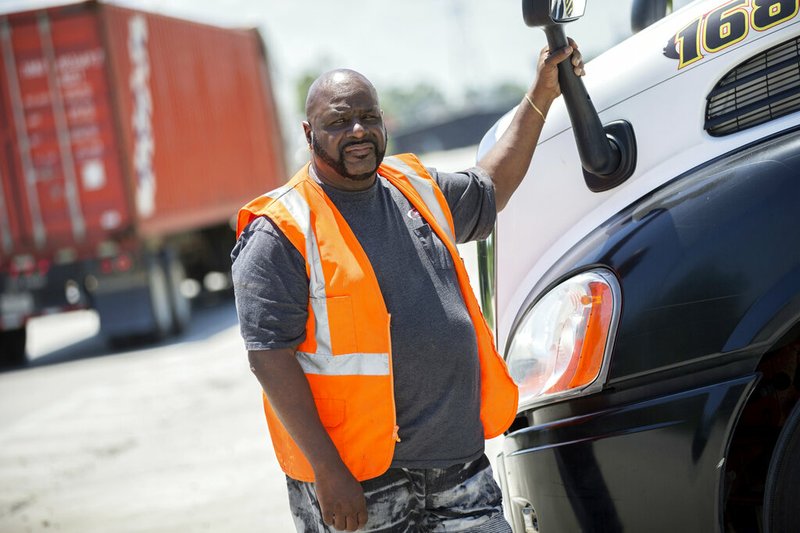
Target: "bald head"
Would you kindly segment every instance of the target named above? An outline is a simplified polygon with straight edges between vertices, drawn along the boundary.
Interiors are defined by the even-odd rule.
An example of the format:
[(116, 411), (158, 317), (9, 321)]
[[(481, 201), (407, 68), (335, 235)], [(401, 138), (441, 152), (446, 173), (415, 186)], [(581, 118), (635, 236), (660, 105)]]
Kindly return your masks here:
[(369, 186), (376, 178), (376, 172), (383, 159), (386, 148), (387, 136), (375, 88), (362, 74), (348, 69), (339, 69), (324, 73), (309, 88), (306, 104), (307, 120), (303, 122), (303, 127), (311, 152), (313, 169), (322, 180), (336, 187), (355, 190)]
[(358, 72), (350, 69), (337, 69), (322, 73), (311, 85), (308, 92), (305, 107), (307, 120), (311, 121), (313, 116), (317, 113), (320, 105), (326, 105), (333, 99), (356, 91), (367, 91), (377, 104), (378, 100), (377, 92), (371, 82), (364, 76)]

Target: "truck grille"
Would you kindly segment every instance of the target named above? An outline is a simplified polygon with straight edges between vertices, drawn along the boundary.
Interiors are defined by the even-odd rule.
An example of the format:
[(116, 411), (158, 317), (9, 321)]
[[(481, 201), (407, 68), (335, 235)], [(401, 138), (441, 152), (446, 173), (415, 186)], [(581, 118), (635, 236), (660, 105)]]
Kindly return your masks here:
[(707, 97), (705, 129), (711, 136), (722, 136), (741, 131), (800, 110), (800, 36), (766, 51), (746, 61), (727, 74)]

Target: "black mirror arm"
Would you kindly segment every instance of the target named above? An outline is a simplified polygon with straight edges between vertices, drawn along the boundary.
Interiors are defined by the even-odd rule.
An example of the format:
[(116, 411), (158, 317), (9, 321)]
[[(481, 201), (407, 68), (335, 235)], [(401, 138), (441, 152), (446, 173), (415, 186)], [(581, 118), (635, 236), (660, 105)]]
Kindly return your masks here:
[[(608, 138), (601, 122), (581, 78), (574, 73), (572, 65), (569, 58), (558, 65), (558, 75), (560, 88), (570, 117), (582, 165), (586, 171), (599, 177), (612, 174), (619, 168), (621, 156), (619, 148)], [(563, 27), (557, 23), (543, 27), (550, 50), (557, 50), (569, 44)]]

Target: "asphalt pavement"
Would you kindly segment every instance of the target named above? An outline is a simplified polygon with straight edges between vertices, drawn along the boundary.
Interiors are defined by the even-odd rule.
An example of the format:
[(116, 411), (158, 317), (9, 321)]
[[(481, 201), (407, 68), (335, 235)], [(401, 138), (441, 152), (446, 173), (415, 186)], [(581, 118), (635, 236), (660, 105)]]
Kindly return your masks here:
[(249, 371), (232, 300), (196, 311), (191, 329), (182, 338), (114, 353), (109, 351), (97, 333), (97, 316), (89, 311), (39, 318), (30, 323), (30, 366), (0, 373), (0, 533), (56, 531), (73, 533), (144, 532), (294, 532), (287, 506), (285, 479), (273, 455), (261, 407), (259, 385)]
[[(0, 533), (16, 533), (56, 531), (66, 533), (188, 532), (279, 533), (295, 531), (287, 504), (285, 478), (275, 460), (262, 411), (260, 386), (250, 372), (239, 332), (233, 300), (224, 299), (195, 309), (191, 328), (182, 336), (151, 345), (111, 351), (99, 334), (98, 316), (92, 311), (83, 311), (38, 318), (29, 323), (29, 364), (23, 368), (0, 372)], [(474, 249), (461, 249), (475, 281)], [(499, 442), (489, 442), (487, 453), (493, 461)]]

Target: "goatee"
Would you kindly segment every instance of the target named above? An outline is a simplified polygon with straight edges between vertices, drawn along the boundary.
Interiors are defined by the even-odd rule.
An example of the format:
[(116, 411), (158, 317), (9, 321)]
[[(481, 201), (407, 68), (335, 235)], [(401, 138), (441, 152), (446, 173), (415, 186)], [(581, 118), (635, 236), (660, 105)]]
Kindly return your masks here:
[[(381, 151), (375, 141), (370, 140), (356, 141), (345, 144), (339, 150), (339, 159), (336, 160), (318, 144), (316, 136), (311, 135), (313, 153), (334, 170), (341, 176), (354, 181), (363, 181), (369, 179), (374, 176), (382, 161), (385, 155), (385, 149)], [(375, 164), (373, 169), (367, 172), (356, 174), (351, 174), (347, 169), (344, 161), (345, 157), (344, 149), (353, 144), (361, 144), (368, 143), (373, 146), (375, 157)]]

